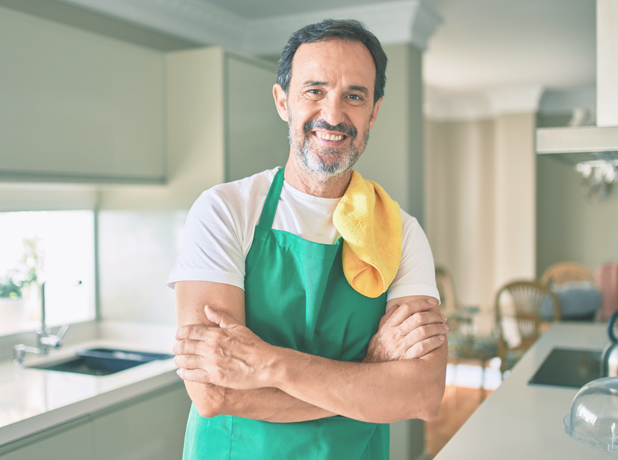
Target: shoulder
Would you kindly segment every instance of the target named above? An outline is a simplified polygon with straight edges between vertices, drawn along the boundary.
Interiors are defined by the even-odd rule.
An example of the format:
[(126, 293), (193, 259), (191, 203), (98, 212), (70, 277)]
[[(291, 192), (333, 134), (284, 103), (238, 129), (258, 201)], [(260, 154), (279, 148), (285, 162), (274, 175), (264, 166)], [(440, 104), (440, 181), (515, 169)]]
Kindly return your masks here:
[(245, 208), (254, 208), (254, 206), (264, 200), (278, 168), (264, 171), (240, 180), (219, 184), (203, 192), (193, 205), (192, 212), (209, 212), (209, 213), (226, 210), (233, 213), (244, 213)]
[(420, 224), (417, 219), (402, 209), (401, 208), (402, 230), (402, 244), (405, 248), (405, 245), (411, 243), (420, 238), (422, 241), (426, 241), (426, 237), (424, 232)]

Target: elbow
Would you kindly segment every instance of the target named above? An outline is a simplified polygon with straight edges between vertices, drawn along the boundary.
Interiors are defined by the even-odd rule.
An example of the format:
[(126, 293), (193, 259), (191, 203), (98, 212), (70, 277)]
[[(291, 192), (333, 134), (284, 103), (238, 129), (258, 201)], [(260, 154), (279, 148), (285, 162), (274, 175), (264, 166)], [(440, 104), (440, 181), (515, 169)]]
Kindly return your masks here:
[(414, 402), (408, 406), (413, 409), (407, 414), (407, 418), (412, 419), (420, 419), (427, 422), (435, 420), (439, 413), (444, 395), (445, 389), (445, 372), (436, 375), (436, 378), (432, 379), (426, 383), (420, 391), (417, 391), (410, 395), (411, 402)]
[(217, 406), (208, 402), (199, 401), (197, 402), (194, 401), (194, 404), (200, 416), (204, 418), (211, 418), (222, 414)]
[(188, 394), (200, 416), (206, 418), (210, 418), (224, 414), (225, 399), (221, 388), (212, 385), (192, 384), (186, 382), (186, 387)]
[(441, 400), (437, 404), (427, 405), (424, 410), (416, 417), (426, 422), (430, 422), (436, 419), (439, 413), (441, 405)]
[(435, 384), (427, 396), (424, 400), (424, 403), (416, 417), (424, 421), (429, 422), (436, 419), (440, 411), (445, 389), (445, 384), (443, 382)]

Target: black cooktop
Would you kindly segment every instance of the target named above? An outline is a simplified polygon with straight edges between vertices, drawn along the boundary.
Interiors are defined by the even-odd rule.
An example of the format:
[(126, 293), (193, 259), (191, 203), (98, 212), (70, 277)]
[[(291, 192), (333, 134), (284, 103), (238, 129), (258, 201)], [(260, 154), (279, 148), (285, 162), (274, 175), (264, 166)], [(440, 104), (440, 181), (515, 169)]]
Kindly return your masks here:
[(591, 381), (601, 377), (601, 351), (577, 349), (554, 348), (529, 382), (529, 384), (536, 384), (560, 386), (579, 388)]

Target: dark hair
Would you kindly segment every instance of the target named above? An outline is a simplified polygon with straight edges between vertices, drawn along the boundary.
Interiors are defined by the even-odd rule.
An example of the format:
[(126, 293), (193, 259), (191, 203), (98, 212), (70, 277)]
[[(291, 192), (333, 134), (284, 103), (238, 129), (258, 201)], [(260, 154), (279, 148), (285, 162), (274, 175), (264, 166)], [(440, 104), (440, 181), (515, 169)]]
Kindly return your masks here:
[(293, 58), (297, 50), (302, 44), (334, 39), (356, 41), (365, 45), (371, 54), (375, 65), (376, 71), (374, 90), (374, 103), (383, 96), (386, 79), (385, 71), (387, 64), (387, 57), (377, 37), (365, 28), (363, 24), (356, 20), (340, 20), (326, 19), (321, 22), (308, 25), (298, 30), (291, 36), (282, 53), (277, 74), (277, 81), (287, 95), (291, 79)]

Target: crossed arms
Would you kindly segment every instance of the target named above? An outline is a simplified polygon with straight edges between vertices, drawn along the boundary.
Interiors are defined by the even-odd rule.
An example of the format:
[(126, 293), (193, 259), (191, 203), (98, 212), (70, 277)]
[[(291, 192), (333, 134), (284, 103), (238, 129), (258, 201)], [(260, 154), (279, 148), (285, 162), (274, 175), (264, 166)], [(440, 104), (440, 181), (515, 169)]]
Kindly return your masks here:
[(296, 422), (340, 415), (367, 422), (385, 423), (414, 418), (430, 420), (437, 416), (444, 390), (447, 351), (445, 317), (439, 313), (437, 301), (431, 297), (416, 296), (390, 300), (377, 332), (370, 342), (367, 355), (362, 364), (336, 361), (267, 344), (245, 327), (244, 290), (230, 285), (200, 281), (182, 281), (175, 285), (178, 325), (177, 342), (174, 347), (179, 375), (185, 382), (188, 393), (200, 414), (206, 418), (224, 414), (274, 422)]

